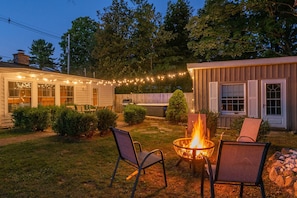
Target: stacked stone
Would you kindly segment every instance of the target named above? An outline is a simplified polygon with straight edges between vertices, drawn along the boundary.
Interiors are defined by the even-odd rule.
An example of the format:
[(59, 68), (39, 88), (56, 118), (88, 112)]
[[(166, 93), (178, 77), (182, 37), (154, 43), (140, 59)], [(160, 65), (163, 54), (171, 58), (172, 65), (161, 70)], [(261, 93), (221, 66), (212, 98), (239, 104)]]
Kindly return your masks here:
[(269, 159), (269, 164), (268, 169), (269, 175), (269, 179), (275, 183), (280, 187), (286, 188), (288, 192), (296, 197), (297, 197), (297, 150), (293, 149), (283, 148), (280, 153), (279, 151), (278, 151), (273, 154)]

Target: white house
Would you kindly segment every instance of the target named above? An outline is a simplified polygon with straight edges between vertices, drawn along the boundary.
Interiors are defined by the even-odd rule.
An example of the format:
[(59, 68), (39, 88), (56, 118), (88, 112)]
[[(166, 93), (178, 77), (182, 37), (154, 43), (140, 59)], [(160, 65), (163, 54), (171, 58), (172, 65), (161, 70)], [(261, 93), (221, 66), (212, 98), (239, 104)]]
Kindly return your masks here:
[[(47, 106), (50, 105), (68, 105), (72, 104), (81, 105), (108, 106), (114, 106), (114, 100), (115, 96), (114, 94), (115, 86), (112, 85), (103, 80), (79, 76), (63, 74), (58, 72), (45, 71), (27, 66), (26, 56), (20, 52), (14, 55), (14, 59), (16, 63), (10, 63), (0, 62), (0, 127), (10, 126), (12, 124), (11, 119), (11, 114), (16, 107), (21, 106), (37, 107), (39, 105)], [(19, 64), (20, 61), (26, 64)], [(25, 63), (21, 61), (25, 59)]]

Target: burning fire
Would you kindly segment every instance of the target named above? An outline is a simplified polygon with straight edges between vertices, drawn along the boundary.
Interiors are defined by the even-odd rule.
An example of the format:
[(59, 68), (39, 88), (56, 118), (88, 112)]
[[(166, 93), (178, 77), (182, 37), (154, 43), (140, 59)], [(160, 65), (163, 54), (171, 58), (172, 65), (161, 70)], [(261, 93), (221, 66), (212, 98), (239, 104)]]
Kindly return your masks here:
[(191, 137), (191, 141), (189, 147), (192, 148), (204, 148), (206, 145), (206, 135), (204, 131), (204, 128), (202, 119), (200, 115), (199, 113), (197, 121), (193, 124), (192, 134)]
[(208, 157), (212, 155), (214, 148), (214, 144), (212, 141), (208, 140), (209, 136), (209, 130), (207, 130), (207, 134), (204, 129), (203, 121), (200, 114), (199, 113), (197, 121), (194, 122), (192, 131), (191, 138), (182, 138), (178, 139), (173, 142), (175, 151), (180, 157), (188, 159), (201, 159), (201, 155), (208, 156)]

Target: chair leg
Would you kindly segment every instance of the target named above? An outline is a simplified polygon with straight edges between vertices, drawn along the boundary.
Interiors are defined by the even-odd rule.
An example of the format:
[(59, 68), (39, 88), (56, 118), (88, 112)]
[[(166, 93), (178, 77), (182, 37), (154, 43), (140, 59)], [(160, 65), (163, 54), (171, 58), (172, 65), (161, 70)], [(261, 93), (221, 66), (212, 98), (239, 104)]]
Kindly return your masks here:
[(167, 178), (166, 177), (165, 164), (163, 159), (162, 162), (161, 161), (163, 168), (163, 173), (164, 177), (165, 187), (167, 187)]
[(204, 184), (205, 172), (205, 168), (206, 167), (202, 166), (202, 169), (201, 174), (202, 172), (201, 177), (201, 184), (200, 191), (201, 197), (204, 197)]
[(260, 186), (262, 197), (263, 198), (267, 197), (266, 196), (265, 193), (264, 184), (262, 180), (260, 182)]
[(240, 185), (240, 198), (242, 198), (243, 194), (243, 188), (244, 184), (242, 182)]
[(120, 161), (121, 160), (120, 157), (118, 157), (114, 171), (112, 176), (111, 181), (109, 186), (111, 187), (115, 176), (116, 174), (117, 169)]
[(138, 173), (136, 177), (136, 179), (134, 183), (131, 195), (131, 198), (133, 198), (135, 193), (138, 182), (141, 172), (141, 168), (142, 167), (138, 168)]

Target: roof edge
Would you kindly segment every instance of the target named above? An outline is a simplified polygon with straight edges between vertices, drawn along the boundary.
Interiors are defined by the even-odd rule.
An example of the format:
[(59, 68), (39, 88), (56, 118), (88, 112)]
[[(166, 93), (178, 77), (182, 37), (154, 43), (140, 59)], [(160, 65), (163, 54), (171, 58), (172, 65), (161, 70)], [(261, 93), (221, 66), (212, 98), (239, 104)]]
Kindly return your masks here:
[(187, 69), (201, 69), (208, 68), (227, 67), (233, 67), (246, 66), (250, 66), (259, 65), (257, 66), (264, 65), (272, 65), (290, 63), (297, 63), (297, 56), (288, 56), (286, 57), (277, 57), (269, 58), (249, 59), (237, 60), (217, 61), (210, 62), (192, 63), (187, 63)]

